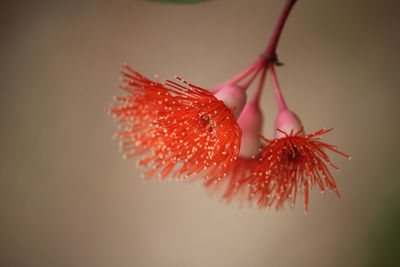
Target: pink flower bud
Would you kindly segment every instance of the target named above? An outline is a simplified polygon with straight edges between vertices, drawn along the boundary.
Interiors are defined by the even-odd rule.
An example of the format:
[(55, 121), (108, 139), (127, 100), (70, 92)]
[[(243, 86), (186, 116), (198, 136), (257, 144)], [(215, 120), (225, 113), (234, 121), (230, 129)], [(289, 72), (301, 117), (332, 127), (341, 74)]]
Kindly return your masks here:
[(234, 108), (236, 109), (233, 112), (235, 118), (239, 117), (239, 115), (243, 109), (244, 106), (246, 102), (246, 95), (245, 91), (242, 87), (235, 85), (231, 84), (233, 85), (227, 85), (223, 87), (219, 90), (214, 95), (217, 99), (223, 101), (226, 106), (231, 109)]
[[(287, 109), (286, 109), (279, 111), (279, 112), (276, 118), (274, 128), (275, 126), (274, 137), (277, 139), (285, 137), (288, 135), (298, 132), (302, 127), (303, 126), (300, 119), (299, 118), (295, 113)], [(303, 130), (299, 135), (303, 136), (305, 134)]]
[(257, 154), (261, 145), (259, 135), (261, 131), (262, 125), (262, 115), (258, 105), (251, 104), (247, 104), (244, 108), (237, 121), (242, 131), (242, 135), (240, 151), (239, 156), (246, 157), (244, 158), (249, 158)]

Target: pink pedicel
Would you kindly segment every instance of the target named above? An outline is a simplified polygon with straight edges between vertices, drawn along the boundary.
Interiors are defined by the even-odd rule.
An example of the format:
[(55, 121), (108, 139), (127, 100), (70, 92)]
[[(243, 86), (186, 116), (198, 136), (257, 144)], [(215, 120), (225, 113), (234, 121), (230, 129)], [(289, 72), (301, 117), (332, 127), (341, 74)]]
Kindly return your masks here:
[(260, 140), (259, 135), (262, 129), (262, 114), (257, 104), (251, 103), (252, 104), (247, 104), (244, 108), (237, 121), (242, 131), (241, 147), (240, 148), (239, 156), (246, 158), (250, 158), (258, 153), (261, 145), (261, 141)]
[(223, 101), (226, 106), (231, 109), (233, 109), (233, 113), (235, 118), (238, 118), (246, 102), (247, 97), (246, 96), (245, 90), (241, 87), (233, 84), (229, 84), (224, 86), (215, 93), (214, 96), (219, 100)]
[[(302, 129), (302, 125), (301, 121), (297, 115), (293, 112), (287, 109), (286, 109), (279, 111), (279, 112), (275, 120), (274, 129), (275, 127), (274, 134), (274, 138), (279, 139), (291, 134), (291, 133), (295, 133)], [(305, 135), (304, 130), (303, 132), (298, 135)], [(287, 135), (284, 134), (286, 133)]]

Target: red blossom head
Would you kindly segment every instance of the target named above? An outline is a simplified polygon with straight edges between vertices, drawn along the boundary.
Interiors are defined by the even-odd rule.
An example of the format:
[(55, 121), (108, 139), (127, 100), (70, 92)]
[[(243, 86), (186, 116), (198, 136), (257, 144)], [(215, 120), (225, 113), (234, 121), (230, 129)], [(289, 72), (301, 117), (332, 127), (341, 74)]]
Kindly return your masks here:
[(321, 141), (319, 136), (329, 132), (333, 129), (323, 129), (308, 135), (304, 135), (303, 127), (295, 131), (287, 132), (277, 129), (284, 137), (272, 139), (262, 138), (269, 144), (262, 149), (259, 155), (262, 162), (250, 178), (250, 193), (260, 206), (270, 206), (275, 205), (276, 209), (284, 204), (287, 200), (293, 205), (295, 204), (297, 192), (301, 190), (304, 194), (304, 210), (308, 211), (309, 195), (309, 191), (313, 188), (318, 186), (323, 194), (327, 189), (334, 191), (339, 196), (334, 178), (329, 170), (327, 164), (337, 170), (339, 169), (331, 162), (326, 150), (332, 151), (346, 157), (350, 157), (345, 154), (337, 150), (335, 146), (327, 144)]
[(249, 180), (248, 177), (259, 167), (260, 159), (256, 156), (259, 152), (261, 145), (261, 141), (259, 135), (262, 128), (262, 114), (258, 105), (253, 101), (247, 104), (246, 104), (237, 121), (242, 131), (242, 136), (239, 156), (232, 164), (227, 176), (220, 178), (210, 177), (205, 181), (205, 185), (212, 190), (213, 194), (222, 191), (222, 198), (229, 203), (235, 198), (239, 198), (241, 206), (248, 197), (248, 184)]
[(161, 180), (170, 175), (182, 177), (201, 173), (205, 175), (226, 175), (232, 162), (239, 155), (241, 131), (235, 120), (230, 108), (208, 91), (177, 78), (179, 82), (167, 81), (163, 83), (154, 82), (134, 71), (128, 66), (124, 65), (123, 76), (124, 76), (122, 89), (128, 92), (126, 96), (116, 98), (119, 102), (110, 109), (111, 113), (117, 117), (121, 130), (116, 136), (122, 140), (122, 148), (127, 157), (144, 155), (137, 165), (150, 168), (146, 175), (151, 176), (158, 173)]

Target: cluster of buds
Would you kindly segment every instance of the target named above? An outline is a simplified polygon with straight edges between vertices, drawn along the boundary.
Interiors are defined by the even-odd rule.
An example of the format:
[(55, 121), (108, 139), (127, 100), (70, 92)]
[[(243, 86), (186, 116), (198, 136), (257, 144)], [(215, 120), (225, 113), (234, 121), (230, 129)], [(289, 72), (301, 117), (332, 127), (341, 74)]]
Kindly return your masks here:
[[(253, 203), (261, 207), (273, 207), (277, 209), (287, 203), (294, 205), (299, 191), (303, 193), (304, 211), (308, 209), (310, 190), (317, 186), (322, 191), (331, 190), (339, 196), (334, 179), (328, 167), (338, 169), (330, 160), (326, 152), (331, 151), (349, 157), (332, 146), (321, 141), (320, 136), (333, 129), (323, 129), (307, 135), (298, 116), (288, 108), (284, 100), (275, 69), (278, 62), (275, 52), (282, 28), (291, 9), (296, 1), (289, 0), (285, 6), (266, 50), (254, 63), (229, 81), (216, 88), (207, 90), (189, 83), (178, 77), (176, 81), (155, 82), (143, 76), (125, 64), (122, 71), (123, 84), (119, 87), (128, 93), (124, 97), (115, 97), (116, 101), (108, 111), (115, 116), (120, 128), (116, 136), (121, 142), (121, 147), (127, 158), (141, 156), (136, 164), (146, 169), (145, 177), (149, 178), (156, 177), (160, 180), (171, 178), (181, 180), (201, 180), (205, 186), (214, 192), (218, 193), (229, 202), (235, 198)], [(278, 106), (278, 113), (275, 119), (273, 139), (268, 139), (261, 134), (263, 118), (260, 106), (262, 92), (268, 75), (271, 79)], [(256, 84), (256, 91), (252, 99), (247, 99), (247, 90), (252, 84)]]

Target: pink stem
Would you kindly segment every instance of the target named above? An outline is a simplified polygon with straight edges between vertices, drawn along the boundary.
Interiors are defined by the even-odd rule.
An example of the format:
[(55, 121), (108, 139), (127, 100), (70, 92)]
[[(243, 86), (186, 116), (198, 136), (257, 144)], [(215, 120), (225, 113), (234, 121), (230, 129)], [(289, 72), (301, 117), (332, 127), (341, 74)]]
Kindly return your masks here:
[(297, 0), (287, 0), (287, 1), (283, 9), (276, 25), (272, 34), (268, 45), (265, 51), (265, 55), (268, 57), (274, 57), (275, 55), (276, 50), (282, 31), (287, 19), (290, 12)]
[(257, 106), (260, 101), (261, 95), (264, 85), (268, 68), (271, 64), (266, 64), (263, 68), (259, 82), (257, 88), (257, 90), (254, 96), (252, 101), (251, 102), (252, 105)]
[(261, 99), (261, 95), (265, 81), (266, 75), (269, 67), (271, 72), (271, 77), (277, 101), (279, 110), (286, 110), (287, 108), (286, 104), (283, 97), (277, 78), (274, 65), (277, 62), (273, 62), (276, 60), (276, 50), (282, 31), (287, 19), (290, 12), (297, 0), (287, 0), (272, 34), (270, 40), (266, 49), (264, 55), (267, 59), (262, 73), (258, 87), (252, 102), (253, 105), (257, 105)]
[(253, 82), (258, 75), (259, 73), (263, 68), (263, 66), (260, 66), (256, 69), (250, 74), (248, 75), (251, 75), (246, 82), (241, 85), (240, 86), (246, 90), (247, 90), (247, 89)]
[(227, 85), (236, 84), (242, 80), (254, 71), (260, 68), (267, 60), (267, 58), (263, 56), (262, 56), (245, 69), (240, 73), (232, 78), (231, 79), (220, 86), (211, 90), (211, 92), (215, 94), (217, 92), (223, 87)]
[[(216, 93), (223, 87), (227, 85), (236, 84), (241, 81), (253, 72), (257, 73), (249, 79), (250, 83), (245, 84), (244, 90), (246, 90), (254, 79), (261, 68), (264, 68), (263, 73), (267, 71), (268, 66), (274, 64), (276, 60), (276, 51), (277, 45), (279, 40), (284, 26), (290, 12), (297, 0), (287, 0), (272, 34), (270, 40), (266, 49), (263, 55), (249, 66), (243, 71), (237, 75), (227, 82), (220, 86), (211, 90), (212, 93)], [(255, 99), (259, 100), (261, 93), (262, 88), (258, 88)], [(260, 76), (263, 81), (266, 75)]]
[(287, 110), (288, 109), (283, 96), (282, 93), (281, 89), (279, 85), (276, 73), (275, 68), (273, 64), (271, 64), (270, 67), (270, 71), (272, 84), (274, 91), (276, 99), (278, 106), (279, 111)]

